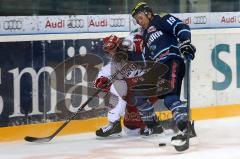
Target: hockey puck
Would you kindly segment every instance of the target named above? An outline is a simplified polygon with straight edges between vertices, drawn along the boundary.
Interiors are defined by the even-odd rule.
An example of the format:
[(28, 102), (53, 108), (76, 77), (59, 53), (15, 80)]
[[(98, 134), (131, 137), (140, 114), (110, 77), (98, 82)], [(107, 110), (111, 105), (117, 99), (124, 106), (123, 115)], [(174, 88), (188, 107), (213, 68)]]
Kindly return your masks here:
[(166, 146), (166, 143), (159, 143), (159, 147)]

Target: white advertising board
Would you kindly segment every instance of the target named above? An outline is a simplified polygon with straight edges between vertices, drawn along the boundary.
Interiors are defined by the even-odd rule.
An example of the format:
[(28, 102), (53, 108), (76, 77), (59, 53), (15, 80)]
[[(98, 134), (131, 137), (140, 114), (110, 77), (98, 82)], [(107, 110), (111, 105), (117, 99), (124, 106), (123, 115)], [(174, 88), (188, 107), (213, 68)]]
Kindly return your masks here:
[(3, 34), (7, 35), (8, 34), (31, 34), (38, 33), (39, 30), (38, 25), (38, 21), (36, 16), (3, 16), (5, 17), (0, 17), (0, 35)]
[(89, 15), (88, 18), (88, 31), (91, 32), (99, 32), (122, 31), (129, 31), (129, 15), (127, 14), (117, 14), (113, 15)]
[(240, 12), (227, 12), (223, 13), (211, 13), (211, 23), (209, 25), (210, 28), (232, 28), (230, 27), (236, 28), (240, 28)]
[[(52, 16), (20, 16), (0, 17), (0, 35), (35, 34), (61, 33), (70, 33), (93, 32), (128, 32), (138, 27), (136, 23), (133, 19), (131, 15), (127, 14), (116, 14), (112, 15), (74, 15)], [(221, 12), (217, 13), (190, 13), (172, 14), (187, 24), (189, 24), (191, 29), (197, 29), (220, 28), (240, 28), (240, 12)]]
[(38, 19), (38, 23), (39, 33), (73, 33), (86, 32), (88, 31), (87, 24), (87, 16), (78, 15), (74, 15), (72, 16), (39, 16)]
[(209, 28), (210, 22), (211, 24), (210, 15), (212, 14), (206, 13), (193, 13), (195, 14), (190, 13), (187, 13), (183, 14), (175, 14), (173, 15), (180, 19), (185, 23), (189, 25), (191, 29), (192, 28), (196, 29), (201, 28)]

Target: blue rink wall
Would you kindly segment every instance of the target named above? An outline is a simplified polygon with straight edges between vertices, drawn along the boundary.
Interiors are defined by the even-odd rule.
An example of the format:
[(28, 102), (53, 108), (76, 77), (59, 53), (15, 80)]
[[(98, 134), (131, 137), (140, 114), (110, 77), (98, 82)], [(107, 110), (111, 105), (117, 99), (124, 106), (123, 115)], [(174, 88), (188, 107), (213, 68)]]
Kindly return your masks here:
[[(0, 141), (6, 141), (20, 139), (29, 134), (44, 136), (50, 134), (58, 128), (66, 118), (78, 109), (80, 105), (86, 101), (95, 90), (92, 86), (92, 82), (95, 78), (99, 70), (108, 60), (102, 49), (102, 38), (112, 33), (83, 33), (81, 34), (36, 35), (0, 36), (0, 128)], [(220, 118), (240, 115), (240, 44), (239, 40), (240, 34), (240, 29), (213, 29), (209, 30), (193, 30), (193, 42), (197, 49), (196, 58), (192, 63), (191, 80), (191, 104), (193, 115), (193, 119), (198, 120), (213, 118)], [(78, 117), (78, 120), (72, 122), (65, 128), (61, 134), (67, 134), (92, 131), (106, 122), (106, 110), (103, 99), (95, 98)], [(170, 112), (164, 112), (158, 114), (163, 118), (169, 117)], [(123, 37), (129, 33), (123, 32), (115, 32), (114, 34)]]
[[(90, 87), (87, 92), (83, 92), (85, 87), (91, 86), (93, 81), (96, 77), (99, 68), (92, 69), (88, 67), (94, 67), (97, 65), (104, 65), (107, 61), (102, 50), (102, 43), (101, 39), (77, 39), (75, 40), (43, 40), (29, 41), (7, 42), (1, 42), (0, 48), (1, 87), (0, 86), (1, 97), (1, 115), (0, 126), (4, 127), (51, 121), (57, 121), (65, 119), (66, 114), (70, 114), (74, 111), (93, 93), (94, 89)], [(92, 106), (95, 106), (100, 104), (97, 98), (94, 101), (90, 103), (86, 109), (90, 111)], [(81, 85), (74, 91), (72, 96), (67, 96), (69, 90), (77, 85)], [(85, 114), (79, 116), (82, 118), (96, 117), (100, 114), (94, 115), (87, 113)], [(67, 105), (66, 103), (71, 97), (71, 104)], [(80, 67), (73, 69), (73, 67), (79, 65)]]

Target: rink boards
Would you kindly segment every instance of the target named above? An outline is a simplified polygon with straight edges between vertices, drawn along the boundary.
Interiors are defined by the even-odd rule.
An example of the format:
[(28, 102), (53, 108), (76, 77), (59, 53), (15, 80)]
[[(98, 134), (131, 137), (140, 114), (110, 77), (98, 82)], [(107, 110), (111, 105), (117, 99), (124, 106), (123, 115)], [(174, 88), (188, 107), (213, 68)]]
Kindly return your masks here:
[[(80, 95), (84, 91), (84, 87), (79, 87), (79, 93), (76, 97), (69, 95), (69, 90), (75, 85), (88, 87), (93, 78), (86, 73), (88, 69), (82, 66), (75, 70), (70, 71), (63, 67), (65, 73), (60, 76), (48, 76), (56, 73), (55, 69), (63, 64), (66, 65), (65, 61), (69, 61), (74, 66), (78, 64), (72, 60), (76, 55), (80, 55), (82, 60), (90, 53), (98, 55), (100, 61), (106, 63), (106, 58), (100, 58), (105, 55), (101, 49), (102, 40), (100, 39), (112, 33), (82, 33), (80, 34), (65, 34), (4, 36), (0, 36), (1, 68), (0, 91), (0, 107), (1, 119), (0, 124), (2, 127), (0, 130), (1, 141), (6, 141), (20, 139), (27, 135), (43, 136), (47, 136), (56, 130), (66, 118), (66, 116), (77, 110), (77, 109), (91, 94), (95, 90), (91, 90)], [(197, 47), (196, 59), (192, 62), (191, 81), (191, 97), (192, 117), (196, 120), (227, 117), (240, 115), (240, 45), (239, 41), (240, 33), (240, 29), (213, 29), (205, 30), (193, 30), (193, 35), (192, 42)], [(95, 130), (106, 122), (104, 104), (102, 100), (96, 99), (87, 106), (84, 112), (80, 115), (79, 120), (73, 121), (65, 128), (61, 134), (68, 134), (91, 131)], [(52, 86), (54, 79), (60, 79), (65, 78), (63, 81), (64, 91), (58, 91), (58, 82), (54, 88)], [(170, 117), (170, 112), (161, 112), (160, 117), (164, 119)], [(129, 33), (123, 32), (115, 32), (114, 34), (123, 37)], [(85, 73), (88, 78), (86, 81), (83, 77)], [(71, 86), (65, 84), (71, 83)], [(95, 106), (100, 105), (100, 107)]]

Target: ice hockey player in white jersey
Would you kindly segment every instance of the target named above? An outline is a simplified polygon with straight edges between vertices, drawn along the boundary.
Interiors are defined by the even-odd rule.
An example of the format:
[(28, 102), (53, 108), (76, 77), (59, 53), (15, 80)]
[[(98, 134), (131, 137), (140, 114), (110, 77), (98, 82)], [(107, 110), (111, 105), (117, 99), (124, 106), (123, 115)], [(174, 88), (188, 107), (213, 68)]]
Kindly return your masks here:
[[(142, 134), (145, 133), (145, 125), (140, 116), (139, 112), (136, 107), (132, 104), (128, 102), (129, 97), (128, 86), (132, 81), (127, 79), (129, 79), (142, 76), (144, 74), (144, 70), (141, 65), (139, 67), (132, 63), (131, 64), (132, 59), (139, 61), (145, 61), (143, 54), (142, 56), (143, 41), (141, 37), (137, 32), (133, 32), (129, 36), (122, 40), (116, 36), (112, 35), (103, 39), (103, 48), (106, 52), (112, 59), (108, 64), (103, 67), (94, 83), (95, 83), (95, 87), (103, 90), (103, 92), (110, 92), (109, 102), (108, 107), (109, 109), (107, 117), (109, 122), (109, 124), (103, 127), (96, 131), (96, 135), (102, 137), (106, 137), (110, 136), (117, 135), (122, 131), (121, 123), (120, 122), (121, 116), (124, 116), (124, 124), (126, 132), (134, 132)], [(109, 82), (108, 77), (118, 71), (120, 71), (116, 78), (113, 82)], [(158, 127), (154, 131), (147, 132), (148, 134), (153, 133), (162, 133), (163, 131), (162, 127)], [(107, 86), (104, 84), (109, 83)], [(151, 100), (154, 101), (154, 99)]]

